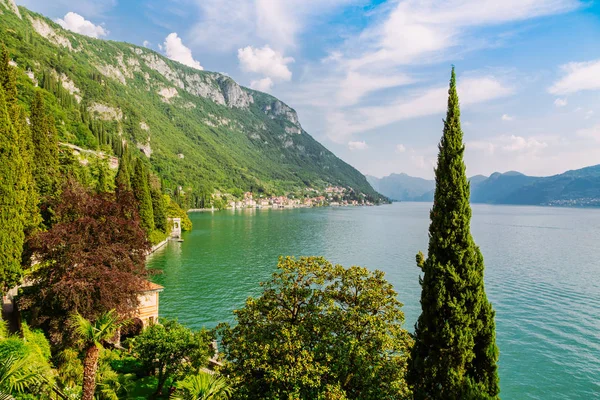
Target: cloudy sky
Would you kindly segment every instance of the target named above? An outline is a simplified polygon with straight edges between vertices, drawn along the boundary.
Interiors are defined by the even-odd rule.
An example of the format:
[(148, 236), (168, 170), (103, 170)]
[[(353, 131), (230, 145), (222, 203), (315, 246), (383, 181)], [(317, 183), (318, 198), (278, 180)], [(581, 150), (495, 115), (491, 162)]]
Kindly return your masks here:
[(226, 73), (243, 85), (271, 93), (296, 109), (305, 130), (363, 173), (378, 176), (402, 172), (427, 178), (433, 177), (433, 168), (445, 110), (447, 84), (451, 65), (457, 68), (469, 175), (516, 170), (533, 175), (548, 175), (600, 163), (600, 0), (161, 0), (17, 0), (17, 3), (52, 18), (65, 27), (86, 35), (144, 45), (192, 67)]

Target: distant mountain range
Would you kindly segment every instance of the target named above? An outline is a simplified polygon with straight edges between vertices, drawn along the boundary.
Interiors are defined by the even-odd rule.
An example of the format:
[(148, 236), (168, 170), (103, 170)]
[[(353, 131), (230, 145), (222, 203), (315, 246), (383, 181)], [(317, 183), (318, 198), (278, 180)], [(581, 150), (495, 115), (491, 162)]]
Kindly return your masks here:
[[(538, 177), (528, 176), (516, 171), (511, 171), (504, 173), (497, 172), (488, 177), (481, 175), (477, 175), (470, 178), (471, 186), (471, 203), (501, 204), (542, 205), (573, 206), (588, 206), (593, 207), (600, 206), (600, 164), (581, 169), (568, 171), (564, 173), (547, 177)], [(405, 174), (392, 174), (382, 178), (367, 176), (368, 182), (380, 193), (396, 201), (432, 201), (435, 187), (435, 181), (409, 176)]]

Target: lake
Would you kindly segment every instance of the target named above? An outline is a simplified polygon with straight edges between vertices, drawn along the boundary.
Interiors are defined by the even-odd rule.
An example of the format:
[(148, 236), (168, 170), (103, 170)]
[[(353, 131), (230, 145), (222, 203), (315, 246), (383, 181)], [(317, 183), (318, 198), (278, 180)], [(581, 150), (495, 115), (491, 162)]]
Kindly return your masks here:
[[(600, 209), (473, 205), (472, 233), (484, 256), (486, 291), (496, 311), (497, 341), (500, 351), (501, 398), (506, 399), (581, 399), (600, 398)], [(191, 328), (212, 327), (222, 321), (232, 321), (232, 310), (243, 305), (246, 297), (260, 293), (258, 283), (268, 279), (274, 271), (280, 255), (322, 255), (334, 263), (363, 266), (384, 271), (388, 280), (395, 286), (406, 317), (406, 328), (412, 331), (420, 310), (419, 270), (415, 263), (415, 253), (427, 250), (430, 203), (395, 203), (379, 207), (322, 208), (283, 210), (233, 210), (210, 213), (190, 213), (195, 229), (183, 235), (184, 243), (172, 242), (149, 257), (148, 266), (164, 270), (154, 280), (166, 287), (160, 298), (160, 312), (163, 317), (176, 318)]]

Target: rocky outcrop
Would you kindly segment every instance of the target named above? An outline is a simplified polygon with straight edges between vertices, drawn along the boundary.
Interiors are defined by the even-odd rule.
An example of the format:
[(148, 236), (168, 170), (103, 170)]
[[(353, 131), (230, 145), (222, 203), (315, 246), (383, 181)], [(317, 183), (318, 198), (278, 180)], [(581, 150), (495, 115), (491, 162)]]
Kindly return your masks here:
[(49, 41), (54, 44), (67, 48), (71, 51), (73, 51), (72, 44), (68, 38), (56, 32), (51, 26), (41, 19), (30, 17), (31, 22), (33, 27), (36, 32)]
[(119, 121), (123, 119), (123, 114), (121, 110), (104, 104), (98, 103), (92, 103), (88, 109), (89, 112), (94, 116), (99, 119), (109, 121)]
[(217, 81), (209, 74), (187, 74), (185, 77), (185, 90), (189, 93), (196, 96), (207, 98), (218, 104), (226, 105), (225, 97), (221, 91)]
[(177, 97), (178, 93), (177, 89), (173, 88), (161, 88), (158, 92), (158, 94), (162, 97), (162, 101), (166, 103), (170, 103), (172, 98)]
[(279, 100), (275, 100), (270, 104), (264, 106), (263, 111), (272, 119), (282, 118), (291, 124), (293, 126), (286, 126), (285, 131), (288, 133), (301, 134), (302, 130), (296, 111), (291, 108)]
[(149, 68), (154, 70), (163, 76), (170, 82), (180, 88), (184, 89), (184, 83), (179, 77), (176, 71), (173, 70), (162, 58), (155, 54), (144, 54), (142, 57), (146, 63)]
[(80, 90), (74, 83), (66, 74), (62, 73), (59, 78), (64, 89), (68, 91), (71, 95), (73, 95), (77, 102), (80, 103), (82, 99)]
[(221, 88), (224, 97), (227, 105), (231, 108), (247, 108), (255, 101), (252, 95), (243, 89), (232, 79), (224, 75), (220, 75), (217, 79)]
[(14, 0), (0, 0), (0, 4), (4, 5), (6, 7), (11, 11), (15, 13), (20, 19), (22, 19), (21, 15), (17, 6)]
[(150, 136), (148, 136), (146, 143), (137, 143), (136, 146), (146, 157), (150, 158), (152, 153), (152, 150), (150, 144)]

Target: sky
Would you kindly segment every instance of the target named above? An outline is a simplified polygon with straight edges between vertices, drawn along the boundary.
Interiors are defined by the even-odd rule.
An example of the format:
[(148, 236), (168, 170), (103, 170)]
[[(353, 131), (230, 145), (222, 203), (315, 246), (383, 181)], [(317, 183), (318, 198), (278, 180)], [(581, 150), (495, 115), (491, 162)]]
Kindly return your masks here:
[(401, 172), (424, 178), (433, 178), (438, 143), (442, 132), (451, 66), (456, 67), (468, 175), (516, 170), (530, 175), (545, 176), (600, 163), (600, 0), (156, 0), (16, 0), (18, 4), (50, 17), (66, 28), (90, 36), (143, 45), (191, 67), (225, 73), (243, 85), (272, 94), (297, 110), (303, 129), (344, 160), (366, 174), (379, 177)]

